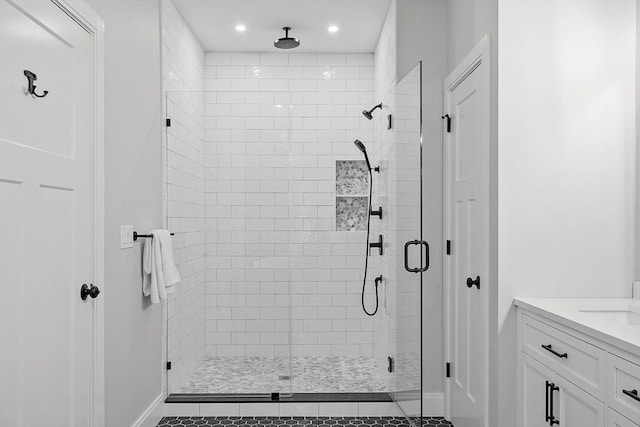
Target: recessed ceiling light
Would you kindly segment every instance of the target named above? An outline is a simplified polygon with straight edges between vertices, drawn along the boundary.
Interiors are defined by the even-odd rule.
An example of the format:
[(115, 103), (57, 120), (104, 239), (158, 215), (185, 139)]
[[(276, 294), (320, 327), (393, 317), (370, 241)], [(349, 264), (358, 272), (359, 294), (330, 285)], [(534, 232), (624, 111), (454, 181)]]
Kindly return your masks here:
[(246, 28), (244, 25), (240, 24), (239, 24), (235, 26), (235, 30), (239, 32), (243, 32), (247, 29)]
[(329, 32), (334, 33), (338, 31), (338, 27), (334, 25), (330, 26), (329, 25), (328, 30)]

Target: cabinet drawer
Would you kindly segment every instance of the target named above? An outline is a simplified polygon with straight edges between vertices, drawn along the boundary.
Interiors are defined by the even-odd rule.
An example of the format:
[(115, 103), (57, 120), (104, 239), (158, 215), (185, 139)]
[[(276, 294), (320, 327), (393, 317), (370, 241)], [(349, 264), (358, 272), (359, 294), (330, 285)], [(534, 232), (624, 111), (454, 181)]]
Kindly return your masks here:
[(604, 377), (606, 357), (606, 352), (599, 348), (526, 315), (523, 315), (523, 336), (522, 340), (525, 352), (537, 359), (600, 400), (604, 400)]
[(607, 412), (607, 427), (640, 427), (640, 425), (633, 422), (610, 408), (609, 408)]
[(612, 354), (608, 355), (608, 368), (607, 373), (610, 380), (610, 384), (607, 399), (608, 405), (626, 417), (631, 419), (634, 423), (640, 423), (640, 366)]

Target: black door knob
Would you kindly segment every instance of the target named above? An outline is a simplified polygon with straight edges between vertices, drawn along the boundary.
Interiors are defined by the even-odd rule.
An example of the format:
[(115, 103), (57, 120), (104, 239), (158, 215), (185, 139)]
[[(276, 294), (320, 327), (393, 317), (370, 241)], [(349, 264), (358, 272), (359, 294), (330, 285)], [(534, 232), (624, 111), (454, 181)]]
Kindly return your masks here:
[(94, 299), (100, 294), (100, 291), (98, 287), (92, 284), (91, 283), (91, 287), (89, 291), (89, 296)]
[(475, 286), (478, 288), (476, 289), (480, 289), (480, 278), (478, 275), (475, 280), (468, 278), (467, 279), (466, 283), (468, 288)]
[(95, 299), (100, 293), (100, 291), (98, 287), (91, 284), (90, 287), (86, 284), (83, 284), (81, 288), (80, 296), (83, 301), (87, 299), (87, 297), (92, 297), (90, 298)]

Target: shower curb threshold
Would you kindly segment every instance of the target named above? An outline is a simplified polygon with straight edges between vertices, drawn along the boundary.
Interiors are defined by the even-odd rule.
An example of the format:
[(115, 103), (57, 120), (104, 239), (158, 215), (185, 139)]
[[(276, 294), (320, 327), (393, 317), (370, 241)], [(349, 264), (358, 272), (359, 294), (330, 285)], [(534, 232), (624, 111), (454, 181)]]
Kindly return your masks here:
[(179, 393), (171, 394), (165, 399), (164, 403), (275, 403), (329, 402), (392, 402), (390, 395), (385, 392), (377, 392), (373, 393), (296, 393), (292, 395), (280, 396), (279, 399), (275, 399), (268, 395), (258, 394), (253, 395), (249, 394), (238, 395), (228, 394), (181, 394)]

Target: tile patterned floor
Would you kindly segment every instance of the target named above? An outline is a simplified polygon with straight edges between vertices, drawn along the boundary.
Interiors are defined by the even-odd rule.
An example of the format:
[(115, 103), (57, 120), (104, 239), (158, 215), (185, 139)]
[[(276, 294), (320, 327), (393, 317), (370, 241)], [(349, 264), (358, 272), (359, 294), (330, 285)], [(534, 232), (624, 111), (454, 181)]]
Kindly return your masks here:
[[(176, 393), (291, 393), (333, 393), (356, 392), (385, 392), (386, 388), (373, 358), (367, 357), (306, 356), (289, 358), (279, 357), (207, 357), (195, 372)], [(283, 376), (293, 376), (292, 382), (279, 378)]]
[[(336, 427), (342, 426), (351, 427), (355, 426), (366, 427), (409, 427), (410, 425), (404, 417), (164, 417), (156, 427), (227, 427), (231, 426), (254, 427)], [(421, 427), (453, 427), (451, 423), (439, 417), (424, 417)]]

